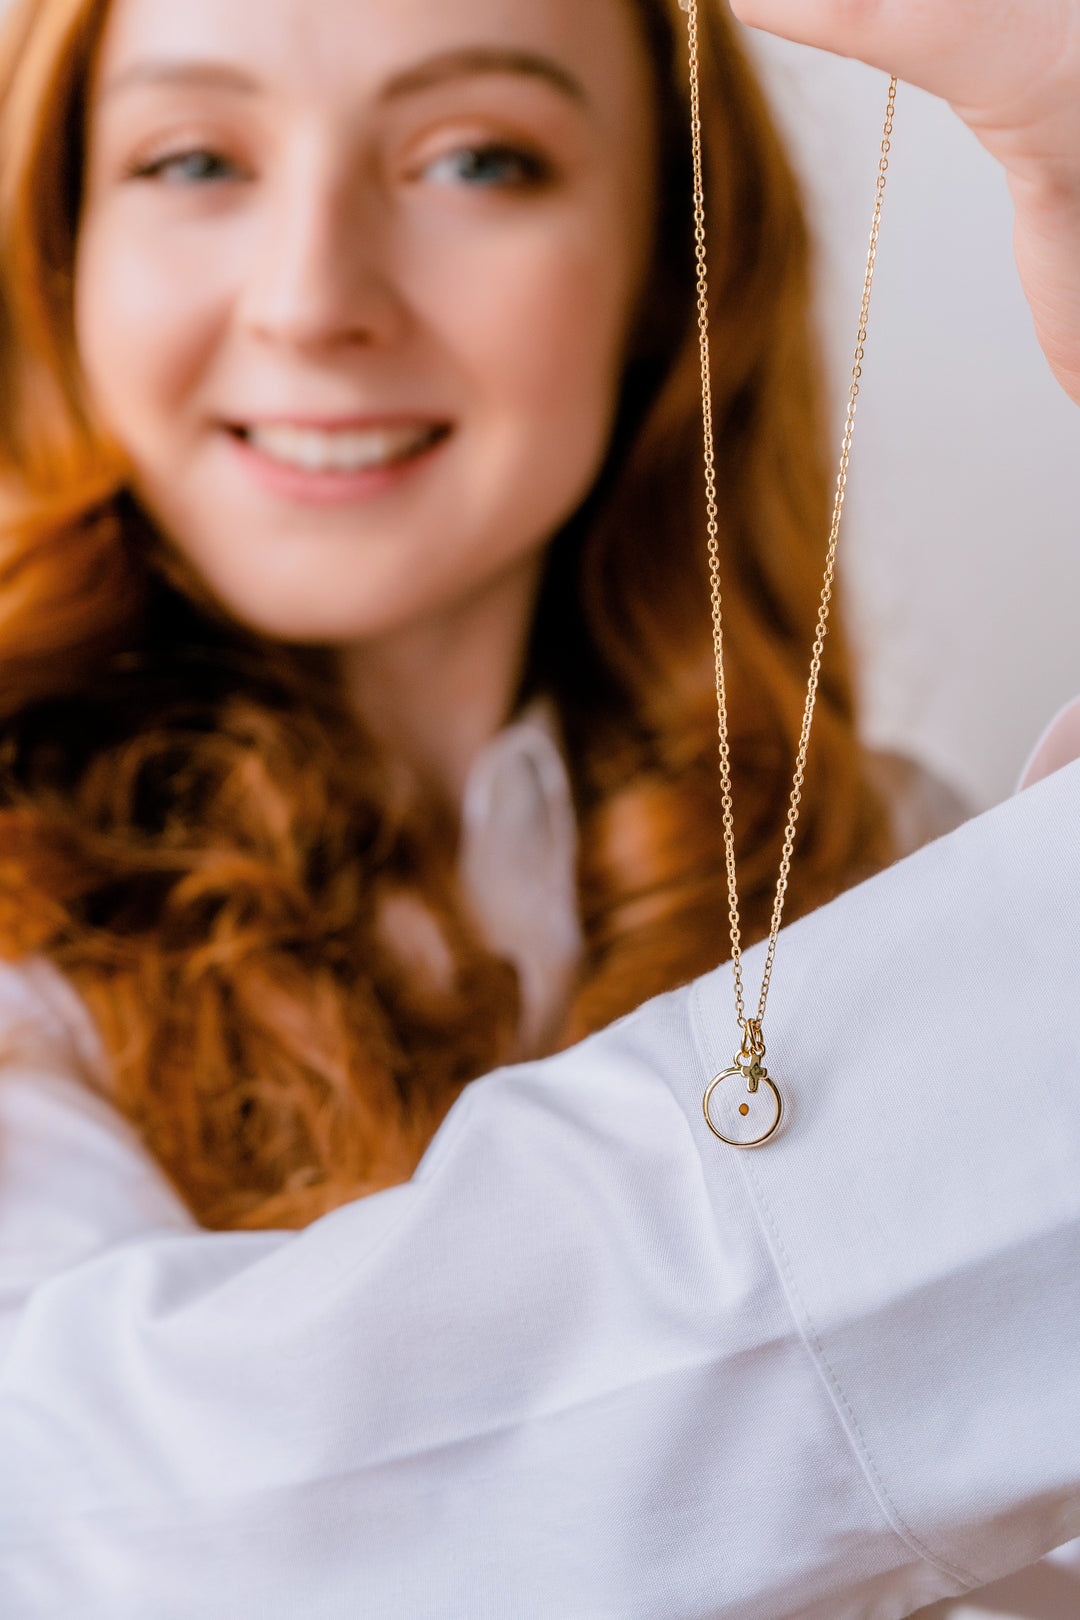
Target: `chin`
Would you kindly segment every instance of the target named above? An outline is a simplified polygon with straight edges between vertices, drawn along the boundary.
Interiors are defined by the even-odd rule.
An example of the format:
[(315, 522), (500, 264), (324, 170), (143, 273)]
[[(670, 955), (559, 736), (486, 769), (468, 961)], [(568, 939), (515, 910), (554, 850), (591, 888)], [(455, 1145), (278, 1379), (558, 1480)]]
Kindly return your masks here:
[(304, 646), (342, 647), (391, 631), (393, 624), (382, 624), (368, 615), (343, 613), (340, 604), (312, 605), (298, 611), (295, 601), (279, 604), (263, 604), (255, 608), (250, 604), (222, 599), (223, 605), (233, 618), (248, 630), (269, 640)]
[(395, 634), (427, 619), (429, 605), (411, 600), (381, 600), (375, 590), (359, 593), (354, 581), (350, 589), (338, 588), (324, 578), (317, 594), (310, 591), (311, 579), (306, 580), (307, 589), (265, 591), (221, 590), (210, 583), (211, 590), (230, 616), (249, 630), (270, 640), (309, 646), (343, 647)]
[[(356, 536), (334, 537), (326, 544), (311, 535), (269, 538), (266, 545), (229, 558), (229, 567), (220, 566), (228, 548), (224, 538), (203, 536), (197, 545), (172, 544), (194, 593), (211, 600), (247, 630), (276, 641), (310, 645), (348, 643), (394, 630), (414, 618), (422, 606), (416, 602), (416, 569), (406, 578), (401, 568), (359, 568)], [(266, 523), (248, 517), (237, 521), (237, 530), (259, 533)]]

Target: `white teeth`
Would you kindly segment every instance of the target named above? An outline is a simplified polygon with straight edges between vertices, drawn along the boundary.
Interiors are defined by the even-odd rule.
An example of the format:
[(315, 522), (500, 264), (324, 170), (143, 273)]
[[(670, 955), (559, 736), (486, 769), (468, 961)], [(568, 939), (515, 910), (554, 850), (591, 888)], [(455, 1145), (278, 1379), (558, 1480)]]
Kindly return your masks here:
[(431, 441), (434, 431), (430, 425), (377, 428), (358, 430), (327, 430), (283, 424), (254, 425), (246, 430), (247, 441), (257, 450), (275, 460), (313, 472), (355, 472), (383, 467), (417, 451)]

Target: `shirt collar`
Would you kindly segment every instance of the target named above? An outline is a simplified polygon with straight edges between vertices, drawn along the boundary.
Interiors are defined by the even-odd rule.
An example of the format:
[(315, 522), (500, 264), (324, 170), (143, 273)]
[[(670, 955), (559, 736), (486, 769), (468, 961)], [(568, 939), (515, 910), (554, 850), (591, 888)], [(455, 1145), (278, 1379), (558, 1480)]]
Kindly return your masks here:
[(555, 709), (545, 700), (537, 700), (480, 751), (469, 770), (463, 801), (460, 870), (467, 901), (489, 946), (514, 964), (518, 972), (522, 1004), (518, 1058), (532, 1056), (550, 1046), (563, 1020), (583, 953), (577, 882), (577, 827), (570, 780), (560, 743)]

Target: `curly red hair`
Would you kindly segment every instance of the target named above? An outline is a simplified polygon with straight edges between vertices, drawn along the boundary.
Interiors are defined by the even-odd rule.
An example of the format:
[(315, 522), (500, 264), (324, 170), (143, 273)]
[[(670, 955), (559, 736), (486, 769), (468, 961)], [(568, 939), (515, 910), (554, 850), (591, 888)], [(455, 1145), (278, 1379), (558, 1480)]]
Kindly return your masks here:
[[(438, 806), (414, 802), (343, 704), (328, 655), (265, 643), (232, 623), (187, 579), (131, 493), (122, 456), (98, 436), (82, 396), (71, 311), (87, 89), (107, 0), (22, 0), (9, 19), (0, 64), (0, 484), (5, 502), (0, 550), (0, 951), (47, 953), (91, 1007), (111, 1060), (111, 1095), (207, 1227), (299, 1226), (346, 1200), (407, 1177), (454, 1095), (511, 1050), (516, 1017), (515, 975), (474, 937), (456, 891), (454, 829)], [(654, 64), (662, 154), (661, 213), (649, 297), (626, 369), (618, 424), (604, 471), (585, 505), (552, 544), (521, 697), (549, 693), (561, 716), (581, 824), (580, 892), (588, 958), (563, 1038), (568, 1041), (716, 963), (726, 951), (726, 907), (703, 527), (684, 69), (676, 0), (637, 0)], [(707, 4), (701, 30), (712, 271), (715, 405), (741, 896), (748, 937), (766, 929), (828, 526), (830, 483), (820, 441), (819, 374), (810, 330), (807, 235), (796, 185), (756, 81), (721, 5)], [(823, 680), (788, 915), (814, 907), (889, 858), (889, 832), (856, 736), (848, 658), (834, 626)]]

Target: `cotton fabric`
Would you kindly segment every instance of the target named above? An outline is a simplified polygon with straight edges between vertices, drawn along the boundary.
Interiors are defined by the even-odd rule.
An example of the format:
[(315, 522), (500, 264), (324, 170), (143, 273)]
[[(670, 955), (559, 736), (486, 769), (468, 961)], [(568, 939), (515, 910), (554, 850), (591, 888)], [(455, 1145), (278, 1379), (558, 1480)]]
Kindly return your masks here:
[(1074, 990), (1080, 935), (1080, 767), (1072, 766), (784, 931), (770, 1006), (768, 1063), (789, 1101), (785, 1133), (753, 1155), (725, 1148), (706, 1129), (700, 1095), (737, 1044), (727, 968), (654, 1002), (560, 1057), (499, 1072), (466, 1088), (409, 1184), (341, 1208), (299, 1233), (210, 1233), (197, 1229), (133, 1136), (77, 1076), (102, 1060), (74, 997), (43, 963), (6, 969), (0, 980), (10, 1058), (0, 1081), (0, 1612), (9, 1620), (167, 1620), (355, 1616), (723, 1620), (890, 1620), (1024, 1565), (1080, 1533), (1080, 1015)]
[(556, 1045), (585, 949), (578, 907), (577, 874), (578, 835), (570, 778), (559, 742), (554, 707), (538, 699), (514, 722), (504, 727), (476, 756), (470, 769), (463, 798), (460, 871), (465, 893), (472, 903), (476, 921), (491, 948), (515, 965), (522, 1004), (517, 1058), (533, 1056)]

